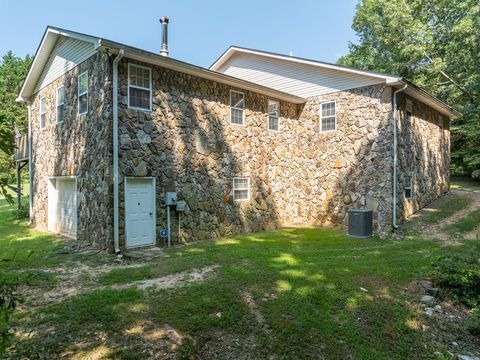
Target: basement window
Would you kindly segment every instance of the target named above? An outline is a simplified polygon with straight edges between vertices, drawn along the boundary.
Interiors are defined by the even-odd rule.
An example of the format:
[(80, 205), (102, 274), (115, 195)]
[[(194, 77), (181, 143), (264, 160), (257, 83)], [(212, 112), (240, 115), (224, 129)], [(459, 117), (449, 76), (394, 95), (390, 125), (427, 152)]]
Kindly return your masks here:
[(40, 118), (40, 129), (42, 129), (45, 127), (46, 123), (46, 101), (45, 97), (42, 97), (40, 100), (40, 106), (39, 104), (40, 110), (39, 108)]
[(329, 102), (323, 103), (321, 105), (320, 128), (320, 132), (324, 132), (335, 131), (336, 129), (336, 101), (331, 101), (333, 102)]
[(278, 101), (268, 100), (268, 126), (269, 130), (275, 131), (279, 131), (279, 125), (280, 105)]
[(87, 113), (88, 109), (88, 71), (84, 72), (78, 76), (78, 113), (79, 115)]
[(406, 178), (405, 176), (405, 184), (404, 188), (405, 196), (406, 199), (412, 199), (413, 195), (413, 180), (411, 176), (407, 176)]
[(240, 125), (244, 125), (244, 93), (232, 90), (230, 92), (230, 118), (232, 124)]
[(233, 178), (233, 200), (236, 201), (247, 201), (249, 198), (249, 178), (245, 177), (237, 177)]
[(152, 101), (152, 90), (151, 69), (147, 67), (142, 66), (133, 64), (128, 64), (128, 100), (129, 108), (132, 108), (142, 110), (151, 111)]
[(63, 86), (62, 86), (57, 89), (56, 94), (56, 123), (60, 123), (64, 121), (64, 96), (65, 92)]

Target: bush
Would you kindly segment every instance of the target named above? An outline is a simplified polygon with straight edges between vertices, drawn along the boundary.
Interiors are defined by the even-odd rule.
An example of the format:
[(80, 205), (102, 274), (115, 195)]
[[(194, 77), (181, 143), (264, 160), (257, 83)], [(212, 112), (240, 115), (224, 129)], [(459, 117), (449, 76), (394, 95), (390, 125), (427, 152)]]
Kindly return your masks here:
[(29, 217), (29, 205), (27, 204), (21, 204), (20, 208), (13, 210), (13, 214), (15, 219), (19, 220), (28, 219)]
[(3, 277), (0, 277), (0, 355), (5, 352), (5, 351), (11, 343), (11, 338), (13, 334), (11, 330), (10, 322), (11, 316), (16, 307), (18, 299), (14, 292), (17, 286), (17, 282), (11, 279), (7, 279)]
[(476, 242), (471, 250), (464, 253), (446, 256), (441, 256), (436, 258), (434, 264), (433, 282), (441, 289), (444, 294), (452, 298), (455, 302), (463, 304), (473, 308), (480, 307), (480, 243)]
[(471, 175), (472, 179), (478, 181), (480, 181), (480, 169), (473, 171)]

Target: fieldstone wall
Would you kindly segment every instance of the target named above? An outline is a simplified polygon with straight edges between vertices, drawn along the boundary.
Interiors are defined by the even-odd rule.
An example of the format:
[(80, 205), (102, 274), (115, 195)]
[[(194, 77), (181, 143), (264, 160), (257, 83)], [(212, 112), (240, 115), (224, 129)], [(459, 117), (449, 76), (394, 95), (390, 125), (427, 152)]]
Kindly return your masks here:
[[(428, 106), (400, 92), (398, 99), (398, 116), (399, 120), (398, 135), (398, 191), (397, 195), (398, 199), (397, 206), (398, 217), (400, 221), (405, 219), (448, 191), (449, 187), (450, 161), (450, 134), (449, 119)], [(413, 199), (405, 199), (405, 183), (409, 175), (413, 179)], [(407, 120), (406, 111), (406, 98), (412, 101), (413, 110), (410, 121)]]
[[(34, 226), (46, 230), (48, 226), (48, 177), (73, 175), (77, 177), (77, 239), (86, 244), (107, 247), (112, 243), (112, 199), (111, 186), (112, 180), (111, 163), (112, 140), (111, 133), (112, 107), (111, 62), (106, 53), (98, 53), (33, 95), (31, 107), (32, 149), (33, 210), (32, 217)], [(88, 113), (84, 115), (77, 115), (77, 76), (87, 70), (89, 75), (88, 98)], [(64, 123), (56, 123), (56, 89), (63, 85), (65, 89)], [(42, 97), (46, 97), (46, 127), (40, 130), (40, 121), (39, 104)]]
[[(127, 76), (128, 60), (122, 60), (119, 69), (121, 81), (120, 134), (120, 163), (122, 176), (152, 176), (156, 178), (157, 200), (157, 230), (166, 226), (164, 196), (166, 191), (177, 191), (180, 199), (186, 199), (190, 209), (182, 218), (182, 230), (178, 233), (176, 213), (172, 218), (173, 239), (184, 241), (208, 239), (230, 234), (268, 229), (286, 225), (346, 225), (348, 208), (360, 206), (363, 199), (376, 211), (375, 226), (378, 230), (387, 229), (390, 223), (391, 195), (391, 92), (389, 87), (378, 85), (311, 98), (302, 106), (280, 101), (280, 132), (268, 131), (267, 97), (242, 90), (245, 94), (245, 126), (231, 125), (229, 115), (229, 103), (230, 87), (159, 67), (153, 67), (153, 104), (151, 113), (127, 108)], [(337, 115), (337, 132), (319, 133), (319, 103), (336, 99)], [(232, 202), (232, 179), (235, 175), (250, 177), (250, 200), (246, 202)], [(121, 195), (121, 243), (125, 244), (123, 194)]]

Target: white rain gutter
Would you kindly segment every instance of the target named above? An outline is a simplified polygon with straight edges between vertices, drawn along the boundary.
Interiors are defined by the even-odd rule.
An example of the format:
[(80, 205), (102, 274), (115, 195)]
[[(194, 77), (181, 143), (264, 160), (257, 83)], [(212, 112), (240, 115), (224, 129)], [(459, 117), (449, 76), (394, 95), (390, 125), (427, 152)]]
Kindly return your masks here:
[(398, 229), (397, 220), (397, 100), (396, 98), (397, 94), (405, 90), (408, 86), (406, 83), (403, 88), (394, 91), (393, 96), (393, 112), (392, 116), (393, 138), (393, 183), (392, 216), (392, 224), (394, 229)]
[(28, 157), (29, 179), (29, 221), (28, 225), (31, 225), (32, 221), (32, 214), (33, 202), (32, 204), (33, 197), (32, 174), (32, 152), (31, 119), (31, 106), (29, 102), (27, 106), (28, 122)]
[(120, 49), (116, 57), (113, 62), (113, 174), (113, 182), (114, 202), (113, 206), (114, 216), (114, 248), (115, 254), (120, 253), (119, 238), (119, 187), (118, 164), (118, 64), (124, 55), (124, 50)]

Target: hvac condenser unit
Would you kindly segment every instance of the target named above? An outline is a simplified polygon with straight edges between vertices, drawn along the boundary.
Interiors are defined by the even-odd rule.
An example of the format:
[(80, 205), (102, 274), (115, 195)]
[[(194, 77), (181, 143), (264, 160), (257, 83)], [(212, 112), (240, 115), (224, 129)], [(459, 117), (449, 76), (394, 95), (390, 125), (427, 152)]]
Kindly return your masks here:
[(373, 231), (373, 211), (366, 209), (350, 209), (349, 212), (349, 224), (348, 235), (356, 237), (366, 238), (372, 235)]

